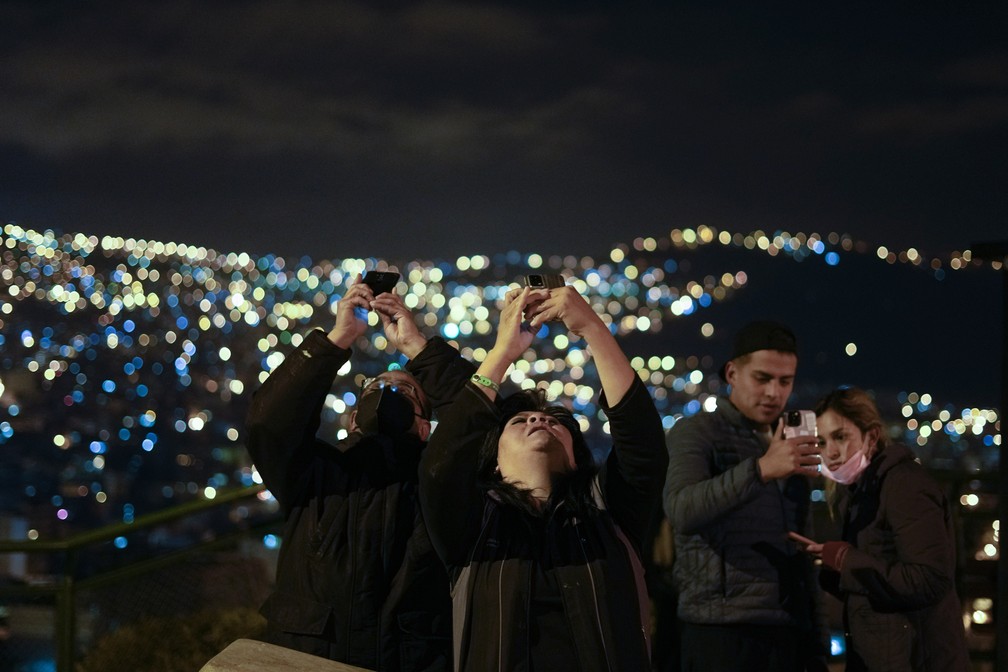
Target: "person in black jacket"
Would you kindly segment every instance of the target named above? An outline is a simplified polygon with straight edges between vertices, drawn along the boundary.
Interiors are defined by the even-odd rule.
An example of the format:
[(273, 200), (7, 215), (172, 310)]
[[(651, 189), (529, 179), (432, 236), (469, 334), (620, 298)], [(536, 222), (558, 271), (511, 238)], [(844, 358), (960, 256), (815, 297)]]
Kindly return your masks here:
[[(278, 501), (286, 518), (274, 591), (263, 606), (271, 642), (337, 661), (386, 672), (439, 671), (449, 669), (450, 615), (447, 576), (432, 547), (421, 517), (417, 496), (418, 466), (430, 429), (431, 409), (449, 403), (474, 370), (453, 347), (437, 337), (429, 341), (419, 333), (410, 311), (394, 292), (375, 295), (359, 277), (338, 303), (335, 325), (329, 333), (313, 330), (269, 377), (253, 399), (247, 421), (247, 448), (266, 485)], [(352, 344), (367, 331), (367, 310), (378, 313), (388, 342), (411, 360), (404, 370), (388, 371), (365, 383), (349, 423), (349, 435), (335, 446), (316, 439), (323, 404), (340, 368), (350, 359)]]
[[(421, 500), (434, 546), (450, 570), (454, 607), (454, 660), (456, 672), (528, 671), (541, 672), (645, 672), (648, 668), (647, 596), (640, 557), (641, 540), (658, 505), (666, 461), (661, 421), (649, 394), (605, 324), (572, 286), (547, 290), (512, 290), (505, 300), (495, 344), (454, 404), (444, 411), (421, 465)], [(614, 446), (601, 470), (597, 469), (576, 418), (565, 407), (547, 404), (541, 394), (530, 391), (498, 399), (498, 387), (513, 362), (531, 345), (534, 332), (548, 320), (561, 320), (573, 335), (585, 338), (603, 386), (601, 404), (608, 418)]]
[(847, 643), (847, 671), (852, 672), (900, 670), (927, 672), (960, 672), (970, 669), (960, 603), (955, 588), (955, 540), (950, 505), (944, 493), (906, 446), (888, 441), (880, 414), (872, 398), (861, 389), (851, 387), (836, 389), (819, 402), (816, 409), (823, 464), (830, 501), (842, 517), (843, 539), (819, 544), (796, 538), (806, 551), (823, 561), (822, 586), (842, 600)]

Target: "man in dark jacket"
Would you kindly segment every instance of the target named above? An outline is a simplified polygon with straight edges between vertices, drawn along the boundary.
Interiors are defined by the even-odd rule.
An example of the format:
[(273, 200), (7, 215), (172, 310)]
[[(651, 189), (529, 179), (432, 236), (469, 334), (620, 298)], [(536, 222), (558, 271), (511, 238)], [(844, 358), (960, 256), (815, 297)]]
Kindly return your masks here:
[[(429, 341), (421, 335), (401, 298), (389, 292), (377, 296), (358, 278), (338, 304), (335, 325), (329, 333), (313, 330), (270, 376), (253, 399), (247, 422), (247, 447), (264, 482), (282, 507), (286, 520), (274, 591), (263, 606), (271, 642), (338, 661), (385, 672), (449, 670), (451, 612), (447, 576), (429, 541), (417, 500), (418, 464), (430, 430), (431, 409), (450, 402), (474, 371), (452, 346), (437, 337)], [(350, 416), (348, 436), (334, 446), (316, 439), (323, 404), (337, 374), (350, 357), (352, 344), (367, 331), (366, 310), (377, 312), (390, 345), (410, 359), (405, 370), (389, 371), (365, 382), (356, 408)]]
[(744, 327), (736, 336), (733, 354), (720, 373), (730, 386), (729, 398), (719, 398), (716, 410), (679, 420), (668, 433), (669, 462), (664, 505), (675, 532), (674, 578), (679, 595), (678, 615), (682, 623), (682, 668), (688, 670), (788, 671), (825, 668), (826, 641), (817, 617), (817, 591), (811, 563), (787, 538), (788, 531), (803, 533), (809, 521), (809, 476), (816, 474), (819, 462), (815, 437), (784, 439), (779, 418), (790, 395), (797, 366), (796, 341), (790, 329), (772, 322), (755, 322)]

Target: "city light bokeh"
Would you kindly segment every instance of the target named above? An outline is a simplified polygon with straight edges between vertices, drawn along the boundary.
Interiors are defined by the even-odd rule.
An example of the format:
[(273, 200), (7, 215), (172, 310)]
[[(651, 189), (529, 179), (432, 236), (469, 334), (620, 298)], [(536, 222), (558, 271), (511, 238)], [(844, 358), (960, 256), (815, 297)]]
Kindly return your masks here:
[[(670, 347), (661, 334), (688, 317), (698, 323), (700, 337), (707, 340), (720, 331), (711, 309), (747, 291), (751, 269), (741, 267), (701, 273), (690, 269), (689, 253), (712, 245), (835, 268), (853, 255), (877, 263), (905, 265), (940, 282), (948, 274), (1000, 270), (1000, 263), (975, 261), (968, 249), (939, 260), (913, 248), (897, 251), (869, 245), (839, 234), (731, 233), (710, 227), (673, 230), (663, 238), (637, 238), (597, 256), (551, 256), (513, 251), (445, 260), (411, 260), (397, 266), (379, 259), (297, 259), (215, 250), (189, 244), (36, 231), (7, 223), (0, 238), (2, 293), (0, 300), (0, 444), (15, 445), (22, 438), (29, 467), (21, 492), (31, 515), (29, 539), (59, 537), (61, 526), (90, 526), (119, 521), (191, 498), (213, 498), (221, 488), (260, 482), (243, 451), (242, 424), (249, 397), (312, 326), (329, 328), (340, 297), (359, 272), (392, 269), (402, 273), (397, 289), (421, 327), (454, 343), (466, 358), (482, 361), (493, 342), (493, 330), (506, 293), (529, 270), (558, 272), (585, 297), (612, 332), (622, 338), (645, 337), (631, 361), (653, 395), (667, 429), (680, 417), (711, 410), (721, 386), (714, 358)], [(966, 468), (979, 471), (995, 465), (1000, 443), (1000, 411), (936, 398), (924, 390), (904, 390), (885, 402), (898, 411), (890, 429), (895, 437), (937, 460), (953, 451), (969, 457)], [(570, 405), (584, 428), (603, 435), (607, 432), (590, 351), (554, 323), (539, 332), (537, 344), (510, 370), (509, 381), (520, 388), (544, 387), (551, 398)], [(379, 327), (355, 343), (355, 354), (326, 400), (322, 416), (334, 439), (346, 434), (341, 415), (355, 404), (360, 379), (406, 362), (396, 355)], [(847, 342), (846, 357), (860, 356), (857, 342)], [(49, 508), (47, 520), (35, 520), (38, 510)]]

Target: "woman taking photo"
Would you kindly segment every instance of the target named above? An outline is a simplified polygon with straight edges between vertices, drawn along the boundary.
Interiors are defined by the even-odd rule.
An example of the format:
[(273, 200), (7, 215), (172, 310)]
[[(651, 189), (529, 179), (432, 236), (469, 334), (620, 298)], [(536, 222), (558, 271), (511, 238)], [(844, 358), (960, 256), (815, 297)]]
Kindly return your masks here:
[(906, 446), (888, 442), (877, 406), (866, 392), (850, 387), (834, 390), (819, 403), (816, 410), (823, 474), (833, 482), (827, 484), (828, 499), (842, 517), (842, 540), (806, 545), (805, 550), (822, 559), (823, 569), (820, 578), (823, 587), (843, 601), (845, 629), (847, 633), (847, 670), (964, 671), (970, 669), (964, 634), (960, 603), (955, 590), (955, 543), (950, 508), (944, 494)]
[[(649, 669), (646, 628), (647, 598), (640, 559), (640, 542), (659, 501), (667, 460), (661, 422), (648, 392), (604, 323), (572, 286), (546, 290), (512, 290), (501, 313), (495, 345), (459, 397), (441, 416), (421, 464), (420, 496), (430, 536), (452, 579), (453, 610), (455, 672), (523, 671), (638, 672)], [(607, 415), (614, 446), (602, 468), (596, 468), (576, 419), (565, 407), (548, 405), (540, 392), (528, 391), (498, 399), (498, 387), (511, 364), (527, 350), (542, 323), (561, 320), (573, 336), (583, 337), (591, 351), (602, 387), (601, 406)]]

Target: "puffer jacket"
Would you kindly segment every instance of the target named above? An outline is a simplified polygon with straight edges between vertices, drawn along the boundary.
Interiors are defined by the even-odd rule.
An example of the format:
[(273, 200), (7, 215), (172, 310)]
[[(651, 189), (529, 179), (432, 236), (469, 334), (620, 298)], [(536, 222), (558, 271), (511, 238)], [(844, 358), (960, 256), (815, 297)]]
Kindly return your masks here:
[(962, 621), (961, 604), (955, 590), (955, 540), (949, 504), (943, 492), (905, 445), (892, 444), (876, 454), (860, 479), (842, 492), (839, 507), (844, 522), (842, 539), (853, 545), (847, 552), (840, 573), (826, 569), (821, 576), (823, 586), (843, 600), (848, 639), (848, 671), (889, 670), (960, 672), (970, 668)]
[(719, 398), (716, 410), (679, 420), (668, 433), (669, 462), (664, 497), (665, 511), (675, 531), (674, 581), (679, 592), (678, 616), (684, 621), (697, 624), (737, 624), (791, 626), (807, 633), (817, 640), (815, 649), (825, 651), (825, 629), (818, 608), (818, 589), (812, 562), (787, 539), (787, 531), (810, 535), (810, 484), (802, 475), (763, 484), (758, 472), (757, 461), (766, 451), (767, 441), (727, 398)]
[[(641, 538), (658, 503), (666, 459), (660, 420), (645, 386), (637, 380), (614, 408), (606, 408), (614, 446), (594, 485), (598, 510), (579, 518), (559, 505), (545, 521), (535, 520), (476, 486), (478, 452), (487, 433), (500, 422), (501, 410), (473, 385), (467, 385), (455, 404), (446, 410), (425, 454), (421, 468), (421, 498), (431, 537), (451, 576), (454, 607), (453, 627), (455, 672), (521, 671), (530, 669), (529, 614), (531, 578), (539, 566), (555, 577), (577, 657), (568, 668), (588, 672), (641, 672), (648, 670), (647, 597), (639, 551)], [(542, 565), (534, 548), (545, 546), (551, 562)]]
[[(354, 433), (335, 446), (316, 439), (323, 403), (341, 366), (348, 360), (351, 351), (335, 346), (317, 329), (274, 371), (253, 398), (247, 421), (247, 448), (267, 487), (278, 501), (286, 518), (274, 592), (261, 609), (268, 622), (269, 639), (274, 643), (346, 663), (387, 672), (450, 670), (450, 606), (447, 576), (432, 547), (421, 517), (417, 492), (417, 469), (424, 444), (414, 437), (399, 438)], [(433, 339), (406, 368), (416, 377), (436, 408), (451, 400), (474, 370), (442, 339)]]

